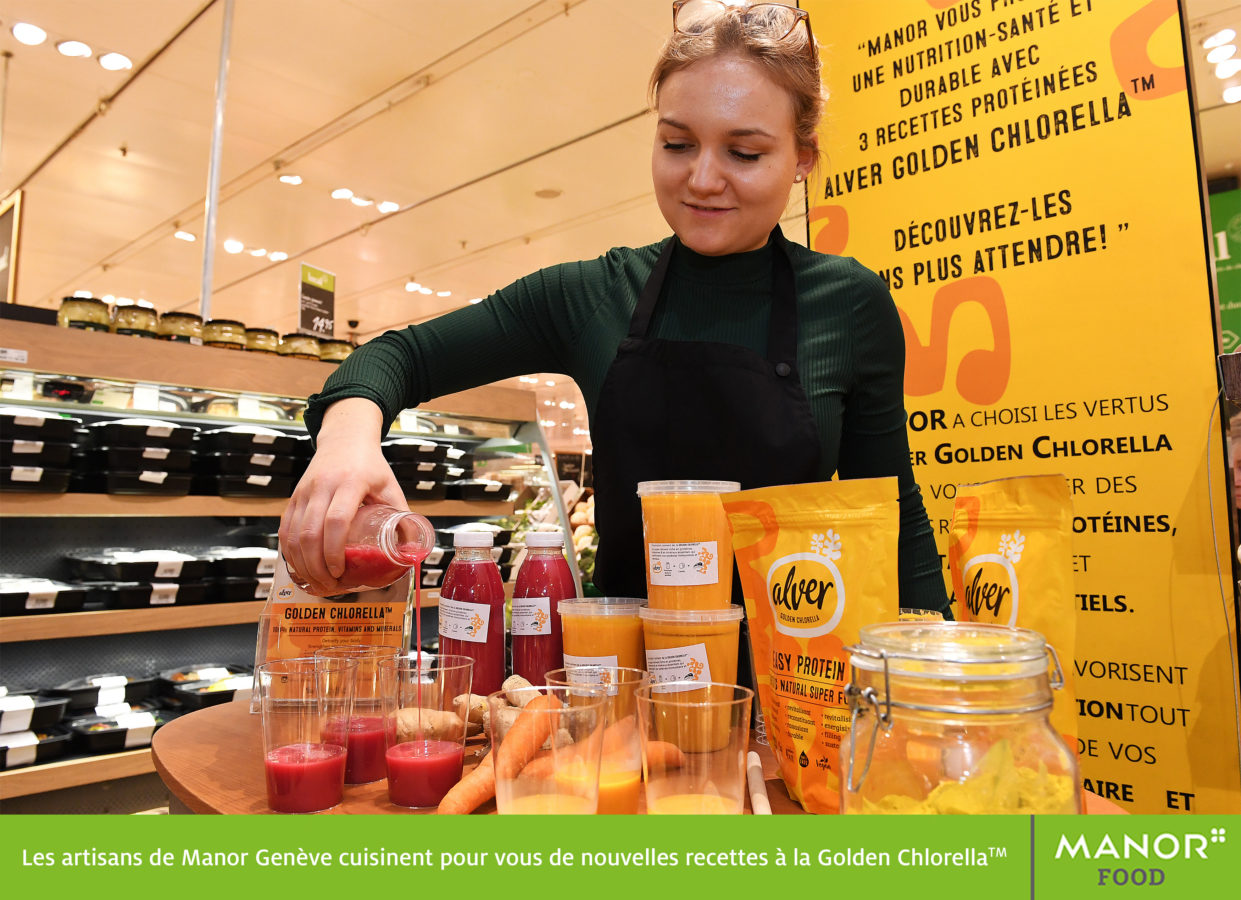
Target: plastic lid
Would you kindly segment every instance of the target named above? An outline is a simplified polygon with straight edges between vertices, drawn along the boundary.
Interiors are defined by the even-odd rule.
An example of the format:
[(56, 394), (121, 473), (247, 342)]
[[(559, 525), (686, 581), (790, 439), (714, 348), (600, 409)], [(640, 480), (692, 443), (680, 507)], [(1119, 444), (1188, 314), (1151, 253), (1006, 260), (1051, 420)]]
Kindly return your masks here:
[(563, 547), (566, 542), (562, 531), (536, 531), (527, 533), (525, 537), (525, 543), (527, 547), (535, 548), (538, 547), (546, 548), (557, 547)]
[(640, 609), (646, 606), (648, 601), (641, 598), (602, 597), (567, 598), (558, 602), (557, 610), (560, 615), (595, 616), (633, 616), (639, 613)]
[(731, 605), (721, 609), (681, 609), (643, 608), (638, 611), (641, 620), (666, 623), (710, 624), (739, 621), (744, 615), (744, 607)]
[(494, 535), (489, 531), (458, 531), (454, 533), (453, 544), (454, 548), (492, 548), (494, 541)]
[(668, 480), (666, 481), (648, 481), (638, 483), (636, 494), (640, 497), (652, 494), (685, 493), (729, 493), (739, 491), (741, 487), (740, 483), (731, 481), (689, 480)]

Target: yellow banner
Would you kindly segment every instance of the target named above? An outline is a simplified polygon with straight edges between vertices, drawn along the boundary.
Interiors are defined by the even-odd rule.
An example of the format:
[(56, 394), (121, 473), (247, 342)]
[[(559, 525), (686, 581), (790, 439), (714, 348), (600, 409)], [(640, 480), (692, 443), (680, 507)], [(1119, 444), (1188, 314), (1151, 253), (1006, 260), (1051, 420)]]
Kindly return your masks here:
[(810, 185), (810, 244), (818, 250), (855, 257), (886, 278), (905, 329), (912, 460), (944, 555), (957, 485), (1022, 474), (1065, 474), (1072, 488), (1077, 632), (1075, 674), (1081, 761), (1087, 787), (1134, 812), (1241, 812), (1238, 741), (1237, 648), (1228, 498), (1217, 391), (1212, 301), (1179, 10), (1173, 0), (806, 0), (822, 48), (829, 101), (820, 136), (826, 162)]

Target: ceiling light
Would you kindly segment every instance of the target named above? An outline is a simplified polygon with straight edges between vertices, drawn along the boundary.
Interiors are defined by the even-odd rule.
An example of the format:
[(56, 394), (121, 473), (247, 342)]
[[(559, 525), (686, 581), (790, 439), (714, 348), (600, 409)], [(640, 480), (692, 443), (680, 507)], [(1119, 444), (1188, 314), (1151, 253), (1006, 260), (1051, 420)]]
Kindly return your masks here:
[(1228, 104), (1241, 102), (1241, 85), (1235, 85), (1227, 88), (1223, 91), (1223, 100)]
[(92, 51), (88, 44), (78, 41), (70, 40), (61, 42), (56, 45), (59, 52), (67, 57), (88, 58), (92, 56)]
[(451, 291), (447, 290), (437, 291), (435, 296), (442, 297), (447, 297), (451, 296)]
[(288, 259), (288, 253), (281, 251), (273, 251), (268, 254), (269, 261), (278, 262), (283, 261)]
[(78, 290), (74, 292), (73, 296), (77, 298), (92, 298), (92, 292), (87, 290)]
[(417, 291), (421, 288), (421, 284), (411, 279), (405, 283), (404, 289), (408, 292), (413, 292)]
[(377, 209), (380, 213), (387, 214), (397, 211), (400, 207), (398, 203), (391, 201), (382, 201), (377, 205)]
[(234, 254), (240, 254), (244, 249), (244, 245), (241, 241), (234, 239), (228, 239), (223, 242), (223, 248), (227, 253)]
[(1236, 33), (1233, 29), (1225, 28), (1203, 40), (1202, 45), (1205, 49), (1209, 50), (1221, 46), (1230, 42), (1236, 37)]
[(267, 255), (267, 252), (265, 248), (261, 249), (252, 249), (248, 251), (252, 256), (257, 257), (263, 257)]
[(196, 240), (196, 236), (192, 233), (183, 230), (179, 230), (174, 233), (174, 237), (177, 239), (188, 242), (193, 242)]
[(551, 428), (556, 426), (556, 422), (552, 420), (540, 420), (540, 425), (546, 428)]
[[(483, 298), (479, 297), (477, 298), (473, 298), (469, 300), (469, 304), (476, 304), (482, 302)], [(533, 379), (530, 383), (537, 383), (537, 379)]]
[(298, 185), (302, 184), (302, 179), (300, 176), (292, 174), (285, 175), (281, 175), (278, 180), (282, 183), (292, 185)]
[(341, 188), (332, 191), (331, 196), (334, 199), (349, 199), (353, 197), (353, 192), (347, 188)]
[(115, 52), (110, 52), (101, 56), (98, 61), (101, 67), (109, 71), (119, 71), (132, 69), (133, 65), (130, 59), (122, 54)]
[(433, 292), (431, 288), (423, 286), (418, 289), (418, 293), (425, 295), (429, 295)]
[(136, 305), (145, 308), (153, 309), (154, 305), (149, 301), (140, 298), (136, 301)]
[(47, 37), (47, 33), (39, 27), (29, 23), (19, 22), (14, 24), (11, 30), (14, 38), (24, 45), (31, 46), (35, 46), (44, 42)]
[(116, 297), (115, 300), (116, 305), (133, 305), (134, 301), (130, 298), (126, 297)]
[(372, 199), (354, 195), (350, 198), (352, 203), (357, 206), (362, 207), (373, 205), (375, 203)]
[(1229, 44), (1216, 47), (1209, 52), (1206, 57), (1207, 62), (1213, 64), (1217, 64), (1229, 59), (1235, 55), (1237, 49), (1235, 45)]
[(554, 405), (554, 401), (550, 400), (546, 400), (542, 402), (544, 406), (552, 406)]
[(104, 294), (100, 299), (105, 302), (110, 303), (116, 299), (113, 294)]
[(1216, 76), (1222, 80), (1227, 80), (1241, 71), (1241, 59), (1233, 58), (1219, 63), (1216, 67), (1215, 72)]

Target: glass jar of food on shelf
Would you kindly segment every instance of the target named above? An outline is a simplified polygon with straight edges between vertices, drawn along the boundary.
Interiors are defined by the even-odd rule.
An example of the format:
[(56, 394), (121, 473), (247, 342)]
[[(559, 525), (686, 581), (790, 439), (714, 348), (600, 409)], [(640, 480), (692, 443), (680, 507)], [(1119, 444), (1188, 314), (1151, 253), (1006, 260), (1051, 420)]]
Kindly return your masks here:
[(210, 319), (203, 325), (203, 341), (206, 346), (235, 350), (246, 350), (246, 326), (240, 321), (228, 319)]
[(273, 329), (263, 328), (247, 328), (245, 332), (246, 342), (246, 350), (263, 354), (276, 355), (279, 351), (280, 340), (278, 332)]
[(119, 301), (114, 305), (110, 330), (117, 334), (153, 338), (157, 338), (158, 322), (158, 313), (148, 304), (141, 302), (125, 302)]
[(282, 335), (279, 352), (283, 356), (294, 358), (318, 361), (320, 357), (320, 349), (319, 340), (314, 336), (295, 332)]
[(159, 318), (157, 333), (160, 339), (176, 342), (183, 342), (198, 345), (203, 344), (203, 319), (196, 313), (171, 311), (162, 314)]
[(61, 327), (108, 332), (112, 326), (109, 306), (100, 299), (76, 297), (70, 296), (62, 299), (57, 316), (57, 324)]
[(347, 358), (354, 349), (354, 345), (347, 340), (325, 339), (319, 341), (319, 358), (323, 361), (338, 363)]

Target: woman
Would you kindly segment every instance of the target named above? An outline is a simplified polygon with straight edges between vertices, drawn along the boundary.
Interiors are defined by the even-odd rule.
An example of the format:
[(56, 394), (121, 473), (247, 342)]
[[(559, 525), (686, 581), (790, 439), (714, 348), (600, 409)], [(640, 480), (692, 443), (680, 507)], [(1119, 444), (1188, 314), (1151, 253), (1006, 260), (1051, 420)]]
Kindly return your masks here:
[(596, 260), (556, 265), (519, 280), (476, 305), (371, 341), (345, 361), (307, 408), (306, 423), (317, 436), (317, 451), (282, 520), (281, 541), (292, 567), (328, 592), (342, 568), (343, 532), (359, 502), (405, 503), (379, 448), (379, 439), (400, 410), (440, 395), (535, 370), (570, 374), (582, 390), (591, 422), (599, 545), (594, 582), (605, 594), (639, 596), (645, 593), (639, 502), (634, 491), (639, 480), (732, 479), (747, 488), (855, 477), (898, 475), (901, 507), (900, 568), (902, 606), (943, 610), (947, 604), (937, 552), (909, 459), (903, 402), (903, 338), (896, 309), (882, 280), (852, 260), (817, 253), (786, 241), (777, 226), (793, 185), (805, 179), (818, 158), (816, 130), (822, 107), (818, 56), (806, 12), (777, 4), (738, 5), (684, 0), (674, 3), (674, 27), (653, 73), (650, 89), (658, 118), (651, 166), (656, 198), (675, 237), (639, 249), (615, 248)]

